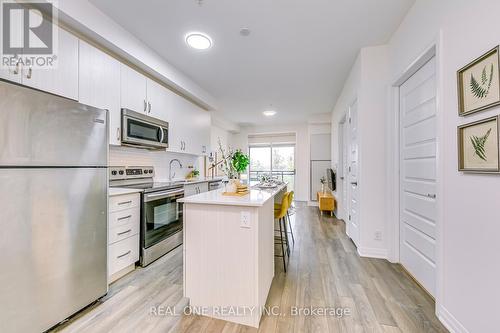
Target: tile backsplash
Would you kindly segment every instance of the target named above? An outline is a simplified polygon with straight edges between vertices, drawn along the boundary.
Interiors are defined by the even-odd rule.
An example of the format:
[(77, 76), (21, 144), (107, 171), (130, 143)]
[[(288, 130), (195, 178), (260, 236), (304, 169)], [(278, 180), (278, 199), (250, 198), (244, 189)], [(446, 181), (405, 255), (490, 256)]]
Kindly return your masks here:
[(155, 180), (168, 180), (169, 165), (170, 161), (175, 158), (179, 159), (184, 167), (181, 170), (177, 164), (174, 164), (175, 178), (183, 178), (192, 171), (188, 166), (192, 166), (198, 170), (200, 170), (201, 175), (203, 175), (203, 158), (196, 156), (184, 154), (180, 154), (162, 151), (152, 151), (144, 149), (118, 146), (110, 146), (109, 153), (109, 166), (154, 166), (156, 173)]

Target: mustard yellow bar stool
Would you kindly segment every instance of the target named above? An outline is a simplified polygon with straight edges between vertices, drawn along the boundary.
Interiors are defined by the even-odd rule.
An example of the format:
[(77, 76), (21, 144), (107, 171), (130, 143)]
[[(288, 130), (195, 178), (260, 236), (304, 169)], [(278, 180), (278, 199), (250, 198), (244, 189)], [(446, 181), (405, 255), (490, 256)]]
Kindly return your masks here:
[(275, 238), (275, 245), (281, 245), (281, 254), (275, 254), (275, 257), (282, 257), (283, 261), (284, 272), (286, 273), (286, 256), (290, 257), (290, 252), (288, 239), (288, 235), (286, 227), (286, 220), (289, 202), (289, 193), (285, 193), (283, 196), (282, 201), (280, 206), (275, 206), (274, 215), (275, 220), (278, 220), (279, 230), (275, 230), (279, 232), (279, 236)]

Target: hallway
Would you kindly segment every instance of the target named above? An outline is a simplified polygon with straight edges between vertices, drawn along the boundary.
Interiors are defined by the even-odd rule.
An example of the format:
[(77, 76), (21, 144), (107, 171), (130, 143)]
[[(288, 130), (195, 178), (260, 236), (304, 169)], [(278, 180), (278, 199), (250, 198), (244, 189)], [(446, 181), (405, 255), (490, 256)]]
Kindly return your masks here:
[[(270, 308), (277, 306), (282, 316), (263, 315), (259, 332), (447, 332), (434, 315), (434, 301), (397, 265), (391, 264), (385, 260), (360, 258), (357, 254), (353, 243), (346, 237), (344, 222), (327, 216), (320, 216), (316, 208), (297, 203), (297, 213), (292, 217), (296, 242), (289, 262), (288, 273), (283, 274), (281, 258), (276, 258), (275, 263), (276, 272), (267, 303)], [(65, 332), (256, 332), (256, 329), (206, 317), (194, 315), (153, 315), (150, 307), (175, 306), (180, 314), (186, 302), (182, 297), (182, 249), (178, 248), (145, 269), (138, 269), (111, 286), (108, 294), (103, 300), (55, 330)], [(291, 316), (292, 307), (307, 309), (343, 309), (345, 315), (341, 317), (326, 315), (307, 315)]]

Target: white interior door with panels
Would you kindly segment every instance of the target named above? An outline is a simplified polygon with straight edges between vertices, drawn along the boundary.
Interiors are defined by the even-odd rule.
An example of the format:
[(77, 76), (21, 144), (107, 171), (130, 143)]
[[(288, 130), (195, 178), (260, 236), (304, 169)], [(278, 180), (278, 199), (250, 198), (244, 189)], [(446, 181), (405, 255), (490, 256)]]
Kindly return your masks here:
[(436, 194), (437, 167), (436, 150), (436, 59), (432, 58), (400, 87), (400, 134), (401, 138), (400, 147), (400, 259), (401, 263), (431, 295), (435, 295), (436, 283), (436, 217), (437, 213)]
[(359, 160), (358, 129), (358, 104), (356, 100), (350, 107), (348, 120), (349, 136), (348, 140), (349, 144), (348, 157), (349, 161), (348, 174), (348, 196), (349, 214), (346, 226), (346, 233), (358, 247), (359, 243), (360, 234), (359, 217), (359, 186), (358, 182), (359, 174)]
[(349, 178), (349, 130), (348, 123), (345, 119), (341, 126), (341, 162), (342, 174), (340, 178), (342, 189), (342, 207), (339, 208), (342, 210), (342, 218), (346, 221), (348, 220), (349, 212), (349, 200), (348, 196)]

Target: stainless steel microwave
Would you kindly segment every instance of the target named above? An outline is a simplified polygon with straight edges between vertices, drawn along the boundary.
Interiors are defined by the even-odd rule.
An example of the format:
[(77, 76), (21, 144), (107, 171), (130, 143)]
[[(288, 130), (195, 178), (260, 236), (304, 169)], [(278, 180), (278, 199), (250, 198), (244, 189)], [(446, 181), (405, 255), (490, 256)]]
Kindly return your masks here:
[(161, 149), (168, 148), (168, 143), (169, 123), (159, 119), (126, 109), (121, 109), (122, 144), (126, 145), (152, 149)]

